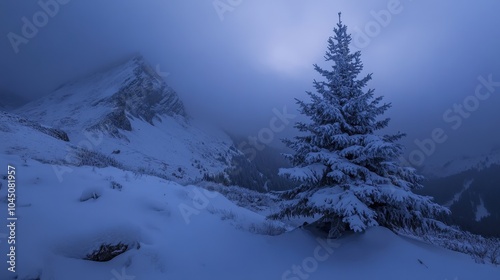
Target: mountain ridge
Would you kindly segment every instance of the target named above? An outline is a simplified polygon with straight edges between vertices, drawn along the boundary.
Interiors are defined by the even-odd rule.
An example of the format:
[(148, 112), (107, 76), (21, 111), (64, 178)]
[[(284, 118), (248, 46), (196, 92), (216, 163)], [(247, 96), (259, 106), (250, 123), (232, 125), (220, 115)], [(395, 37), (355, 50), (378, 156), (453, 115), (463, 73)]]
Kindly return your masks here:
[[(135, 55), (128, 60), (83, 78), (65, 84), (50, 94), (16, 109), (14, 113), (39, 124), (65, 132), (70, 140), (69, 154), (84, 149), (100, 153), (125, 164), (126, 169), (157, 174), (180, 183), (200, 180), (206, 176), (214, 176), (227, 173), (231, 166), (232, 158), (240, 153), (236, 150), (230, 137), (221, 131), (192, 119), (186, 112), (183, 103), (172, 88), (168, 86), (161, 76), (140, 56)], [(54, 159), (50, 153), (46, 156), (53, 162), (69, 162), (61, 159), (59, 153), (53, 152), (60, 157)], [(35, 134), (28, 136), (36, 138)]]
[(187, 117), (183, 104), (173, 89), (169, 87), (166, 83), (144, 60), (141, 56), (135, 56), (126, 62), (102, 72), (95, 73), (80, 80), (74, 81), (61, 87), (50, 94), (29, 103), (14, 111), (15, 112), (57, 128), (73, 129), (74, 124), (81, 123), (80, 127), (74, 127), (77, 129), (105, 131), (116, 137), (122, 137), (119, 130), (131, 131), (131, 125), (128, 116), (142, 119), (153, 125), (153, 119), (160, 120), (159, 116), (166, 115), (170, 116), (179, 115), (183, 117)]
[(438, 178), (447, 177), (458, 174), (464, 172), (468, 170), (476, 170), (480, 171), (490, 167), (494, 165), (500, 165), (500, 148), (494, 148), (488, 153), (471, 156), (464, 156), (458, 157), (454, 159), (449, 160), (443, 164), (439, 165), (430, 165), (427, 167), (423, 168), (422, 173), (428, 177), (433, 178)]

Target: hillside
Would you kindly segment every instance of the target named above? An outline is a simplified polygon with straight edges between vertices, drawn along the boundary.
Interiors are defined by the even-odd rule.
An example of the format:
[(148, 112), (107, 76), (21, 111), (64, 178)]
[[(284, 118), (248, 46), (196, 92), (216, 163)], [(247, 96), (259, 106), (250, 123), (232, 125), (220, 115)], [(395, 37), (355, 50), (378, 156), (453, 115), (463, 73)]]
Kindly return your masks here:
[[(165, 81), (140, 57), (136, 56), (109, 69), (64, 85), (55, 91), (14, 111), (14, 113), (37, 122), (66, 132), (73, 147), (97, 152), (121, 162), (126, 169), (154, 174), (183, 183), (193, 182), (201, 179), (205, 176), (223, 174), (231, 167), (232, 158), (240, 153), (235, 149), (229, 136), (222, 132), (198, 121), (190, 119), (175, 91), (166, 85)], [(72, 151), (67, 152), (66, 156), (52, 157), (53, 150), (46, 150), (52, 162), (73, 163), (75, 158)]]
[[(125, 279), (198, 279), (202, 276), (207, 279), (328, 279), (436, 279), (498, 279), (500, 268), (489, 265), (476, 264), (469, 256), (439, 248), (414, 240), (398, 236), (383, 228), (373, 228), (363, 234), (352, 235), (333, 242), (321, 239), (302, 229), (282, 233), (289, 228), (278, 222), (269, 223), (261, 214), (236, 205), (221, 195), (193, 185), (185, 186), (153, 176), (143, 175), (110, 167), (106, 168), (80, 167), (66, 177), (64, 185), (51, 175), (52, 166), (31, 160), (24, 162), (17, 156), (2, 156), (2, 165), (9, 163), (18, 169), (17, 210), (17, 273), (0, 270), (0, 279)], [(1, 187), (1, 205), (6, 208), (6, 187)], [(116, 255), (112, 260), (103, 262), (96, 259)], [(7, 211), (0, 211), (0, 219), (5, 220)], [(1, 241), (0, 249), (5, 252), (7, 243)], [(104, 248), (115, 248), (106, 254)], [(0, 233), (7, 236), (4, 228)]]

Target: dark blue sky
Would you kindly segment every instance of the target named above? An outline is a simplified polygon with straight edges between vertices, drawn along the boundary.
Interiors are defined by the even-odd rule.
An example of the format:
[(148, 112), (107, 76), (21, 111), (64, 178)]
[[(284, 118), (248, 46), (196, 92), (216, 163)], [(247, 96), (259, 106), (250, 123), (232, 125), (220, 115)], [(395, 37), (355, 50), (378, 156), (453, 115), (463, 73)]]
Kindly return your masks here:
[[(499, 122), (500, 88), (488, 95), (483, 91), (480, 100), (475, 95), (479, 75), (500, 82), (500, 31), (499, 2), (494, 0), (472, 1), (441, 1), (381, 0), (371, 1), (227, 0), (214, 1), (158, 0), (85, 0), (43, 0), (39, 1), (0, 1), (0, 90), (9, 98), (14, 94), (29, 98), (36, 98), (48, 93), (60, 84), (87, 74), (136, 52), (141, 52), (152, 65), (169, 74), (166, 81), (174, 87), (194, 115), (209, 116), (244, 134), (253, 135), (268, 124), (274, 107), (281, 109), (286, 105), (293, 111), (294, 98), (305, 98), (304, 92), (311, 89), (312, 79), (317, 77), (311, 64), (322, 62), (327, 40), (338, 18), (337, 13), (342, 10), (344, 20), (354, 37), (353, 48), (361, 49), (366, 72), (375, 73), (370, 86), (394, 105), (388, 114), (393, 118), (391, 129), (404, 131), (409, 134), (404, 142), (410, 152), (418, 148), (414, 141), (431, 137), (434, 129), (442, 129), (447, 137), (445, 143), (436, 143), (436, 150), (426, 160), (440, 160), (461, 155), (483, 153), (500, 144)], [(23, 35), (23, 18), (40, 26), (37, 31)], [(294, 130), (279, 134), (276, 138), (289, 135)], [(44, 8), (40, 3), (58, 3)]]

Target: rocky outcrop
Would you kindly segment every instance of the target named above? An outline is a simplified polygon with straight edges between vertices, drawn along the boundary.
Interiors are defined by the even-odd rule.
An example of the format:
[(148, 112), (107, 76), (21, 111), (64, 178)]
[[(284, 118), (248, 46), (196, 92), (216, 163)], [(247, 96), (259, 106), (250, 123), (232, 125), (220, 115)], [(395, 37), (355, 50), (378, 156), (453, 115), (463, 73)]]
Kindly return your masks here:
[(48, 127), (40, 125), (40, 124), (33, 121), (22, 118), (5, 112), (1, 112), (1, 122), (5, 123), (0, 128), (0, 130), (7, 132), (6, 130), (8, 130), (6, 124), (18, 123), (19, 124), (33, 129), (41, 132), (54, 138), (67, 142), (69, 142), (69, 138), (66, 132), (62, 130)]

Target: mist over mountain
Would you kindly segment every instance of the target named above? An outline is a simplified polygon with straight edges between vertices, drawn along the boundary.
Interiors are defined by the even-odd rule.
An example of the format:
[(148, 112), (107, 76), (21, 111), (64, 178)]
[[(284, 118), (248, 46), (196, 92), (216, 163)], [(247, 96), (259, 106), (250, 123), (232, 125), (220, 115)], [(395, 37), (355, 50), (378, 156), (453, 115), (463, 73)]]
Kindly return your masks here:
[[(23, 27), (37, 14), (47, 14), (37, 1), (19, 1), (0, 3), (0, 14), (4, 24), (0, 24), (0, 33), (5, 35), (0, 46), (0, 88), (29, 100), (37, 99), (51, 92), (62, 84), (91, 74), (137, 52), (141, 53), (153, 69), (165, 74), (170, 86), (176, 89), (187, 110), (203, 119), (210, 119), (238, 134), (252, 135), (268, 125), (274, 108), (280, 110), (286, 105), (290, 112), (296, 112), (295, 98), (307, 98), (305, 91), (313, 90), (312, 81), (315, 77), (312, 63), (322, 63), (327, 39), (336, 20), (338, 11), (342, 11), (353, 35), (353, 48), (361, 50), (366, 73), (375, 73), (370, 86), (394, 105), (387, 113), (392, 119), (390, 130), (409, 134), (402, 142), (407, 148), (407, 154), (420, 149), (414, 142), (431, 138), (433, 129), (442, 128), (448, 137), (446, 143), (437, 145), (434, 153), (425, 156), (425, 164), (443, 163), (463, 154), (475, 155), (485, 153), (500, 142), (500, 136), (493, 132), (500, 126), (497, 110), (500, 100), (495, 92), (486, 101), (480, 101), (477, 108), (464, 105), (475, 93), (480, 77), (497, 81), (500, 74), (496, 52), (500, 47), (498, 38), (483, 34), (495, 34), (494, 27), (500, 23), (496, 14), (500, 4), (495, 1), (486, 1), (479, 6), (450, 0), (432, 4), (407, 1), (388, 1), (336, 2), (321, 0), (306, 5), (282, 0), (272, 3), (262, 0), (241, 2), (236, 0), (233, 6), (224, 6), (224, 1), (194, 3), (178, 0), (164, 2), (148, 0), (139, 3), (114, 0), (105, 2), (93, 1), (63, 1), (50, 9), (58, 11), (53, 17), (49, 15), (46, 26), (38, 27), (33, 39), (23, 35)], [(17, 54), (8, 37), (10, 33), (27, 38), (28, 42), (19, 44)], [(273, 146), (281, 146), (279, 138), (292, 137), (296, 133), (292, 126), (288, 126), (273, 142)], [(454, 119), (459, 118), (462, 124), (458, 130), (452, 128), (456, 121), (448, 122), (442, 117), (446, 114)], [(390, 13), (388, 4), (394, 4), (396, 13)], [(466, 109), (461, 115), (455, 104)]]
[(0, 105), (0, 262), (0, 280), (175, 279), (356, 279), (498, 279), (500, 272), (500, 136), (499, 99), (500, 84), (499, 37), (493, 36), (500, 25), (500, 4), (493, 0), (474, 4), (448, 0), (432, 3), (403, 0), (347, 1), (229, 0), (200, 1), (40, 0), (0, 2)]
[(0, 89), (0, 110), (6, 111), (10, 111), (23, 105), (27, 103), (28, 101), (27, 99), (17, 94), (12, 93), (8, 91)]

